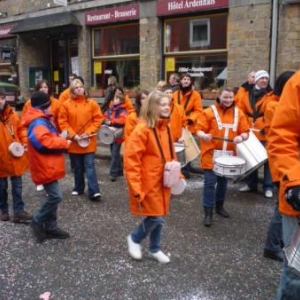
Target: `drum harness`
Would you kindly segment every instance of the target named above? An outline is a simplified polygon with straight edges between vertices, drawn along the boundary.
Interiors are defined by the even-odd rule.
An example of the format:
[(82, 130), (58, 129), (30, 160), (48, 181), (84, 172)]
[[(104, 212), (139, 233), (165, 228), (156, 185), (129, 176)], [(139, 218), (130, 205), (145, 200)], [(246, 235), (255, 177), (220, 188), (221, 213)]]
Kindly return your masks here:
[(234, 120), (233, 124), (223, 123), (222, 124), (221, 119), (218, 113), (217, 109), (215, 105), (212, 105), (210, 106), (213, 112), (217, 122), (218, 130), (222, 130), (224, 127), (225, 131), (224, 134), (224, 138), (222, 152), (226, 153), (225, 150), (226, 152), (228, 141), (229, 131), (231, 128), (233, 132), (237, 132), (238, 118), (238, 108), (236, 107), (234, 107)]

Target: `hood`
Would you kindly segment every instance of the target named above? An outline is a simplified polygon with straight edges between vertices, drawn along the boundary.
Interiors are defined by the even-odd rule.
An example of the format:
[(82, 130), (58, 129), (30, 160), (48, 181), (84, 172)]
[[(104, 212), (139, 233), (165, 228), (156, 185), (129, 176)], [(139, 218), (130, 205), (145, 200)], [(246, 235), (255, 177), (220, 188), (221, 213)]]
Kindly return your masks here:
[(50, 119), (52, 115), (48, 114), (41, 110), (30, 106), (26, 112), (22, 117), (22, 126), (28, 127), (31, 122), (36, 119), (39, 118), (43, 117), (44, 118), (48, 118)]

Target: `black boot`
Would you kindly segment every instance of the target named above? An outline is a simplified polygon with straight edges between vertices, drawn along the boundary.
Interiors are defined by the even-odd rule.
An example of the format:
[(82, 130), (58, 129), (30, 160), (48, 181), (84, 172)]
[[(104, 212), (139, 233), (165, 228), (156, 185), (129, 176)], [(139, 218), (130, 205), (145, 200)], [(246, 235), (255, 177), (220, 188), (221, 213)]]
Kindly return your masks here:
[(227, 212), (224, 208), (223, 204), (225, 203), (221, 202), (216, 202), (216, 205), (215, 212), (221, 216), (225, 218), (229, 218), (229, 214)]
[(205, 216), (204, 218), (203, 225), (207, 227), (210, 227), (212, 223), (213, 208), (210, 208), (204, 207)]

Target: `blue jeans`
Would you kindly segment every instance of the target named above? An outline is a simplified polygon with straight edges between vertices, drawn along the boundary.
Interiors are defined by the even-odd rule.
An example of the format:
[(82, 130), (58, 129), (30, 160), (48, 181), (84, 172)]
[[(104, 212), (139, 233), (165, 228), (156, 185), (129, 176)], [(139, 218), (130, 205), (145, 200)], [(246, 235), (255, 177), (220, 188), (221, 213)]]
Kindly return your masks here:
[[(12, 176), (10, 177), (12, 188), (13, 212), (16, 214), (16, 213), (20, 213), (24, 211), (24, 206), (25, 206), (24, 202), (22, 198), (22, 179), (21, 175), (16, 177)], [(5, 177), (4, 178), (0, 178), (0, 210), (4, 212), (8, 212), (8, 195), (7, 191), (8, 187), (8, 179), (9, 178)]]
[(123, 174), (123, 170), (122, 159), (120, 153), (121, 145), (123, 144), (114, 142), (115, 143), (110, 144), (111, 157), (110, 164), (110, 176), (115, 177), (122, 176)]
[(51, 182), (43, 185), (46, 192), (46, 195), (41, 206), (38, 210), (34, 215), (32, 220), (41, 226), (42, 226), (47, 230), (52, 230), (56, 228), (57, 228), (57, 214), (58, 206), (62, 199), (62, 193), (58, 180)]
[(224, 203), (227, 189), (227, 182), (228, 182), (226, 177), (217, 176), (212, 170), (208, 169), (204, 169), (204, 179), (203, 200), (203, 206), (207, 208), (212, 208), (215, 206), (216, 202), (220, 203)]
[(277, 202), (269, 225), (269, 226), (266, 240), (264, 248), (271, 251), (278, 253), (280, 253), (282, 249), (283, 245), (282, 230), (282, 217), (278, 210), (278, 204)]
[(149, 251), (153, 253), (157, 252), (160, 250), (160, 246), (162, 231), (163, 225), (165, 221), (163, 217), (146, 217), (142, 222), (142, 223), (135, 228), (131, 233), (131, 237), (134, 242), (139, 244), (145, 238), (149, 235), (150, 235), (150, 240)]
[[(273, 191), (273, 184), (268, 162), (267, 160), (264, 164), (264, 172), (263, 185), (263, 189), (264, 191), (269, 190)], [(254, 172), (250, 174), (247, 180), (247, 184), (251, 190), (257, 190), (258, 186), (258, 170), (255, 170)], [(267, 144), (263, 141), (260, 142), (264, 145), (264, 148), (266, 145)]]
[(74, 168), (74, 179), (75, 183), (74, 186), (73, 191), (77, 191), (81, 195), (84, 191), (85, 187), (85, 173), (87, 178), (88, 188), (88, 194), (89, 198), (93, 197), (95, 193), (100, 193), (100, 189), (98, 183), (96, 171), (94, 161), (95, 157), (95, 153), (93, 151), (92, 153), (78, 154), (70, 153), (71, 164)]
[[(277, 299), (280, 300), (286, 299), (291, 300), (295, 300), (300, 299), (300, 274), (288, 266), (286, 258), (284, 260), (277, 296)], [(298, 222), (297, 218), (284, 215), (282, 215), (282, 220), (283, 240), (285, 247), (289, 247), (291, 243), (299, 228)]]

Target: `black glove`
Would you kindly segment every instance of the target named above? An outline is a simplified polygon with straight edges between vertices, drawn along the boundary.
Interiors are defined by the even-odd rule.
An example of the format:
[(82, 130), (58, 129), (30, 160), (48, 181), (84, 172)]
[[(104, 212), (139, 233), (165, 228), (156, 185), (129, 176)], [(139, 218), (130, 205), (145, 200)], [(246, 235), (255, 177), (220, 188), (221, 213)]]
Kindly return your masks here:
[(188, 125), (192, 125), (193, 123), (194, 122), (190, 119), (187, 119), (187, 123)]
[(285, 194), (285, 198), (287, 201), (295, 210), (300, 211), (300, 185), (292, 187), (286, 189)]

